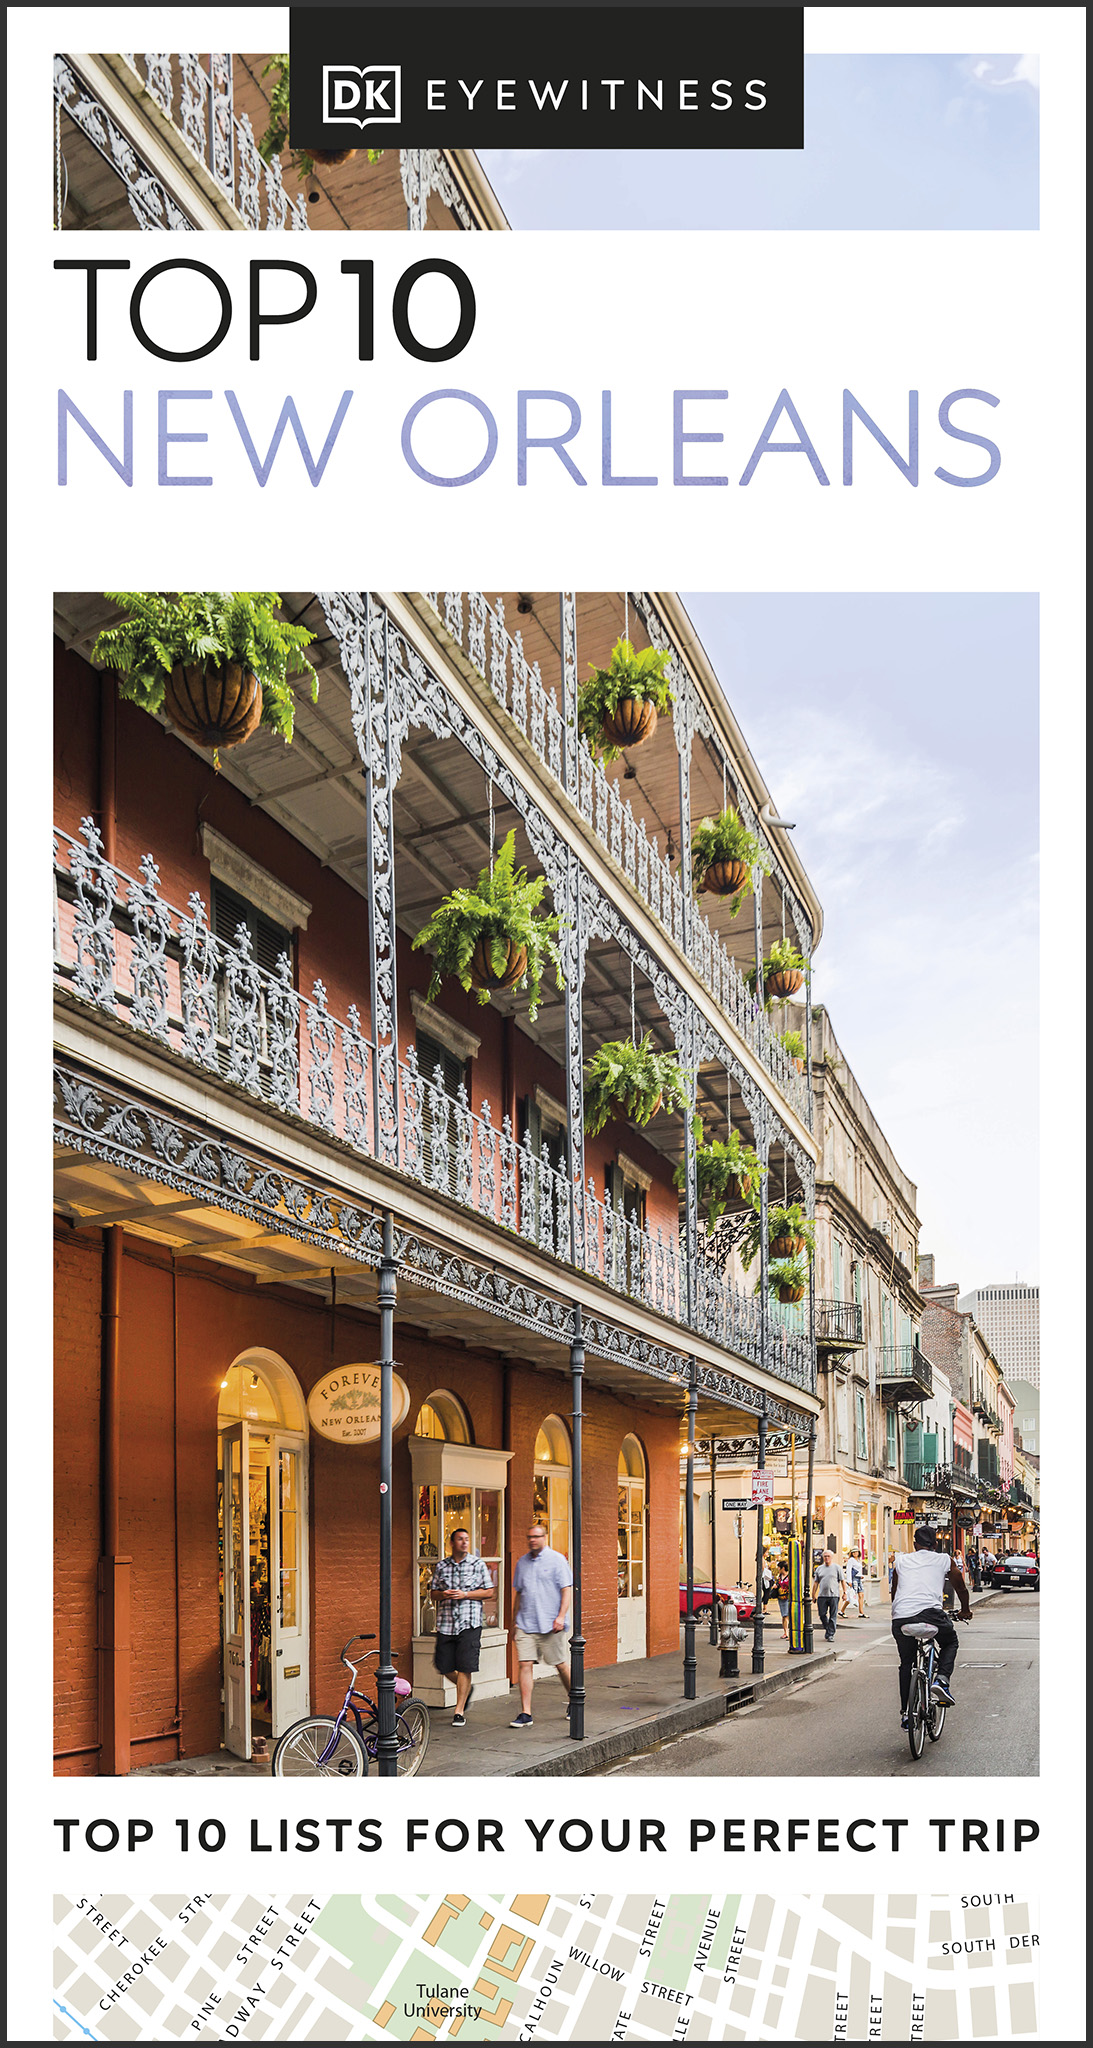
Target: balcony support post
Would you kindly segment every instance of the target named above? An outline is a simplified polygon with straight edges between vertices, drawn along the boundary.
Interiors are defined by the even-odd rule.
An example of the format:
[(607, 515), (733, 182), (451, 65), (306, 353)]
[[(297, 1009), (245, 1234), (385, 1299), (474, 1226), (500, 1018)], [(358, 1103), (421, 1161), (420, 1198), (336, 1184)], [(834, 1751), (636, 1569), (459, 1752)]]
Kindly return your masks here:
[(555, 904), (565, 919), (561, 940), (565, 986), (566, 1070), (567, 1082), (567, 1152), (569, 1185), (571, 1258), (576, 1265), (593, 1270), (593, 1245), (586, 1241), (586, 1197), (584, 1164), (583, 1009), (582, 992), (588, 936), (588, 912), (581, 865), (572, 848), (565, 857), (563, 901)]
[(684, 1625), (684, 1699), (693, 1700), (697, 1697), (697, 1662), (695, 1646), (694, 1579), (694, 1498), (696, 1421), (698, 1400), (697, 1361), (693, 1355), (689, 1361), (689, 1381), (687, 1403), (687, 1443), (686, 1466), (685, 1533), (686, 1607)]
[[(756, 1504), (757, 1523), (756, 1534), (756, 1593), (753, 1628), (752, 1675), (761, 1675), (765, 1669), (763, 1598), (763, 1571), (765, 1504), (761, 1498)], [(767, 1428), (766, 1398), (764, 1393), (758, 1424), (757, 1468), (761, 1473), (765, 1467)]]
[(803, 1647), (806, 1653), (812, 1654), (814, 1647), (811, 1589), (813, 1580), (812, 1545), (812, 1523), (816, 1426), (813, 1418), (809, 1428), (804, 1554), (805, 1571), (803, 1585)]
[(562, 591), (559, 595), (562, 702), (562, 786), (576, 802), (579, 794), (578, 675), (576, 621), (576, 593)]
[(397, 1018), (397, 937), (395, 915), (394, 789), (399, 773), (399, 730), (392, 694), (389, 615), (384, 607), (378, 619), (370, 592), (365, 598), (364, 641), (364, 701), (357, 735), (365, 772), (366, 844), (372, 1055), (373, 1154), (379, 1161), (397, 1166), (401, 1163)]
[(397, 1263), (394, 1250), (394, 1225), (392, 1213), (385, 1209), (382, 1218), (382, 1253), (378, 1274), (381, 1393), (380, 1434), (379, 1593), (379, 1650), (377, 1674), (378, 1762), (379, 1776), (397, 1776), (398, 1750), (395, 1685), (396, 1675), (391, 1655), (392, 1607), (392, 1434), (394, 1357), (394, 1312), (397, 1296)]
[(716, 1478), (717, 1440), (715, 1431), (709, 1439), (710, 1446), (711, 1580), (710, 1645), (716, 1648), (720, 1641), (720, 1624), (717, 1582), (717, 1543), (716, 1539), (717, 1523)]
[(581, 1304), (574, 1303), (570, 1364), (572, 1399), (572, 1510), (573, 1556), (572, 1620), (573, 1630), (570, 1646), (570, 1698), (569, 1735), (571, 1739), (583, 1740), (585, 1733), (584, 1719), (586, 1698), (584, 1665), (585, 1641), (582, 1631), (582, 1480), (583, 1378), (585, 1362)]

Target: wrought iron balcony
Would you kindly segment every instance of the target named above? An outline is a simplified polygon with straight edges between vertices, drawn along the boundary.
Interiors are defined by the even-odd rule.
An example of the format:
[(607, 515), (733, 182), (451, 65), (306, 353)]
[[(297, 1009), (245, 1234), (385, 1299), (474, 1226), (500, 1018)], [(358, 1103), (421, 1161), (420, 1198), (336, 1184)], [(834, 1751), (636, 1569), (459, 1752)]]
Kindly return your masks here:
[[(462, 1083), (454, 1095), (420, 1069), (412, 1047), (404, 1061), (368, 1038), (352, 1003), (342, 1021), (329, 1011), (324, 984), (317, 980), (309, 997), (293, 989), (287, 953), (273, 974), (257, 965), (248, 928), (240, 926), (232, 945), (212, 933), (201, 896), (192, 893), (185, 914), (160, 896), (158, 866), (149, 854), (141, 860), (139, 881), (104, 860), (95, 823), (85, 818), (82, 842), (56, 833), (54, 985), (195, 1066), (236, 1086), (277, 1115), (297, 1119), (373, 1161), (382, 1159), (420, 1185), (552, 1259), (577, 1267), (598, 1281), (802, 1388), (815, 1387), (807, 1324), (800, 1309), (771, 1306), (765, 1362), (758, 1299), (735, 1288), (672, 1233), (640, 1227), (598, 1194), (591, 1179), (577, 1189), (526, 1136), (518, 1141), (507, 1115), (496, 1125), (488, 1100), (475, 1110)], [(391, 1103), (396, 1131), (379, 1127)]]
[(932, 1364), (915, 1344), (881, 1347), (878, 1358), (878, 1384), (884, 1393), (891, 1393), (897, 1398), (929, 1399), (933, 1391)]
[[(278, 161), (268, 164), (259, 156), (249, 117), (234, 110), (232, 56), (212, 53), (207, 59), (193, 53), (124, 54), (123, 63), (129, 67), (137, 94), (145, 92), (198, 166), (248, 229), (310, 229), (306, 201), (287, 194)], [(130, 206), (141, 228), (190, 230), (195, 226), (139, 154), (66, 56), (56, 56), (54, 73), (56, 102), (123, 181)]]
[(904, 1479), (909, 1490), (914, 1493), (947, 1494), (950, 1490), (949, 1467), (919, 1462), (907, 1462), (904, 1468)]
[(818, 1348), (845, 1350), (860, 1348), (864, 1344), (862, 1307), (859, 1303), (830, 1300), (816, 1300), (816, 1340)]
[(681, 949), (701, 982), (762, 1064), (784, 1099), (810, 1128), (812, 1113), (807, 1080), (775, 1035), (734, 960), (622, 792), (622, 783), (608, 776), (583, 736), (567, 726), (555, 689), (544, 684), (539, 664), (526, 660), (521, 632), (508, 633), (502, 600), (492, 607), (481, 592), (425, 592), (446, 630), (489, 685), (497, 702), (507, 711), (543, 765), (571, 797), (585, 821), (658, 921)]

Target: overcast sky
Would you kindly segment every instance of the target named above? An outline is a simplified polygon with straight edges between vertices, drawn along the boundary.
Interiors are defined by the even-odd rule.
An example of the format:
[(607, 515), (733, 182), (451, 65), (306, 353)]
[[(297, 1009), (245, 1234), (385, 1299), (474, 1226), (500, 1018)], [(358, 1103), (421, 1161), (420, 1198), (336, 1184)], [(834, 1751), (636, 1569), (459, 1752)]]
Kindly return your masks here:
[(936, 1253), (938, 1279), (956, 1279), (963, 1290), (1012, 1277), (1036, 1282), (1038, 762), (1038, 605), (1032, 595), (706, 594), (684, 600), (782, 816), (795, 821), (794, 844), (824, 906), (825, 928), (815, 962), (814, 999), (827, 1004), (837, 1039), (906, 1174), (917, 1184), (922, 1250)]
[(1033, 55), (805, 56), (805, 151), (480, 151), (482, 161), (513, 227), (754, 228), (1035, 228), (1038, 223), (1038, 63)]

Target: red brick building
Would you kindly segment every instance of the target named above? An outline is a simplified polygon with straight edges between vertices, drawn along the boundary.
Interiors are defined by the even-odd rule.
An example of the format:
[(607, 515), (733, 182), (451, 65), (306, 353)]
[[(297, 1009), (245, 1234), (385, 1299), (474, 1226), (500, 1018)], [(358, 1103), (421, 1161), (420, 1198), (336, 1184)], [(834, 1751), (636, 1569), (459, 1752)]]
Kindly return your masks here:
[[(498, 1579), (484, 1641), (482, 1691), (511, 1682), (511, 1572), (534, 1514), (573, 1560), (587, 1670), (678, 1645), (680, 1428), (777, 1426), (807, 1433), (818, 1404), (807, 1311), (775, 1311), (702, 1258), (700, 1217), (686, 1194), (695, 1141), (682, 1117), (584, 1135), (580, 1063), (602, 1039), (644, 1029), (685, 1055), (709, 1136), (735, 1125), (807, 1196), (813, 1155), (807, 1086), (744, 994), (740, 971), (784, 926), (784, 899), (813, 936), (820, 918), (806, 878), (779, 844), (749, 933), (686, 900), (664, 854), (726, 787), (756, 819), (767, 792), (673, 598), (521, 596), (523, 639), (505, 630), (518, 595), (495, 599), (295, 595), (284, 606), (314, 627), (319, 704), (301, 694), (292, 749), (264, 730), (220, 764), (129, 703), (86, 659), (109, 605), (85, 596), (58, 598), (56, 737), (56, 1769), (80, 1775), (235, 1750), (341, 1698), (341, 1643), (379, 1624), (380, 1439), (367, 1417), (380, 1339), (378, 1276), (389, 1225), (397, 1268), (390, 1586), (392, 1645), (419, 1695), (450, 1699), (432, 1668), (431, 1566), (463, 1522)], [(510, 828), (564, 917), (564, 979), (533, 1022), (522, 995), (479, 1004), (452, 982), (427, 1006), (428, 958), (409, 942), (445, 889), (472, 878)], [(666, 645), (694, 735), (684, 775), (670, 719), (633, 774), (594, 762), (571, 721), (576, 660), (605, 660), (626, 619), (638, 643)], [(557, 691), (542, 684), (559, 627), (568, 651)], [(323, 1400), (338, 1379), (337, 1399), (358, 1404), (330, 1423)]]

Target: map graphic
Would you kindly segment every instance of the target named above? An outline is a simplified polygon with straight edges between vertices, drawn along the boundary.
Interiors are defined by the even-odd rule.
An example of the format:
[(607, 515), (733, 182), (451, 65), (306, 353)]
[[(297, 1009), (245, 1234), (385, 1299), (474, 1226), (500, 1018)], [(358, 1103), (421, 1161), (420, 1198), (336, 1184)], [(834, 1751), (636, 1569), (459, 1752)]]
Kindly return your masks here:
[(839, 2040), (940, 2041), (1037, 2037), (1038, 1932), (1030, 1901), (1009, 1893), (948, 1895), (480, 1894), (331, 1895), (57, 1896), (52, 2037), (57, 2040), (377, 2041), (620, 2042)]

